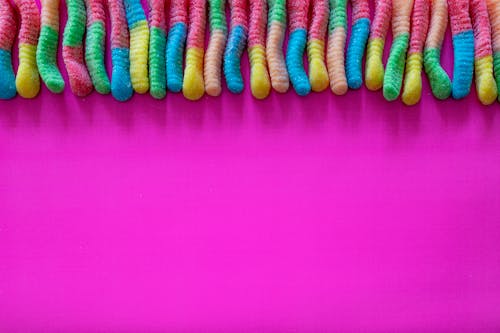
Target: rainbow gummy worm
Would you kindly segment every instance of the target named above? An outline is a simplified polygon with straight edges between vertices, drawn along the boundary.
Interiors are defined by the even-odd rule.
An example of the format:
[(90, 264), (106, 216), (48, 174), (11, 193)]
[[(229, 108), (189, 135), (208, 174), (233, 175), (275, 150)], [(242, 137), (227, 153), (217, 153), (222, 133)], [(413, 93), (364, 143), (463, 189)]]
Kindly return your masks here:
[(164, 98), (166, 94), (166, 63), (165, 56), (166, 40), (165, 5), (165, 0), (149, 0), (150, 12), (150, 33), (149, 56), (149, 68), (150, 90), (151, 96), (158, 99)]
[(498, 95), (496, 82), (493, 73), (493, 59), (491, 35), (491, 28), (487, 6), (485, 0), (471, 0), (471, 9), (475, 43), (475, 70), (476, 88), (479, 100), (483, 105), (490, 105), (496, 100)]
[(86, 17), (86, 10), (83, 0), (67, 0), (68, 20), (65, 27), (63, 37), (63, 58), (69, 78), (71, 90), (78, 96), (86, 96), (92, 91), (93, 87), (91, 80), (83, 59), (83, 39), (85, 31)]
[(36, 62), (36, 51), (40, 28), (40, 15), (35, 1), (29, 0), (14, 0), (14, 2), (19, 9), (21, 18), (19, 37), (19, 65), (16, 80), (16, 86), (18, 94), (25, 98), (32, 98), (36, 96), (40, 89), (40, 80)]
[(269, 7), (268, 20), (268, 28), (266, 46), (266, 55), (269, 68), (269, 72), (273, 89), (281, 93), (285, 93), (289, 87), (289, 78), (284, 57), (282, 48), (286, 29), (286, 0), (268, 0)]
[(59, 0), (42, 0), (41, 5), (41, 30), (36, 55), (37, 65), (42, 79), (49, 90), (55, 93), (59, 93), (63, 91), (65, 84), (57, 64), (57, 54), (59, 35)]
[(14, 97), (16, 93), (15, 77), (12, 64), (12, 48), (16, 34), (16, 23), (14, 10), (8, 0), (0, 0), (0, 99), (9, 99)]
[(234, 93), (241, 93), (244, 88), (244, 84), (241, 72), (241, 57), (247, 40), (248, 26), (248, 22), (247, 11), (248, 7), (247, 0), (229, 0), (231, 13), (230, 32), (224, 55), (224, 73), (227, 85), (229, 90)]
[(112, 67), (111, 92), (114, 98), (120, 101), (125, 101), (132, 97), (133, 91), (130, 74), (130, 62), (129, 57), (130, 53), (129, 46), (129, 37), (125, 11), (122, 0), (108, 0), (108, 4), (111, 20), (111, 39), (112, 59), (113, 69)]
[(288, 0), (287, 5), (288, 11), (290, 32), (286, 56), (286, 62), (291, 82), (298, 95), (304, 96), (310, 93), (311, 87), (309, 80), (304, 68), (303, 59), (303, 55), (307, 40), (307, 29), (309, 5), (309, 0)]
[(271, 84), (267, 67), (265, 43), (265, 39), (267, 20), (267, 7), (266, 0), (250, 0), (250, 21), (249, 26), (248, 49), (251, 68), (251, 90), (254, 97), (258, 99), (264, 99), (269, 95)]
[(348, 88), (345, 69), (344, 52), (346, 40), (347, 26), (347, 0), (330, 0), (330, 10), (329, 31), (328, 50), (327, 54), (328, 68), (331, 90), (338, 95), (342, 95), (346, 93)]
[(500, 102), (500, 5), (498, 0), (487, 0), (487, 4), (492, 31), (492, 43), (494, 54), (494, 72), (496, 80), (498, 99)]
[(307, 48), (309, 67), (309, 78), (312, 90), (318, 92), (325, 90), (328, 86), (329, 82), (328, 74), (324, 59), (325, 51), (325, 34), (327, 29), (329, 16), (329, 4), (328, 0), (315, 0), (312, 5), (312, 21), (309, 28), (309, 32)]
[(410, 18), (413, 6), (413, 0), (393, 0), (393, 13), (392, 20), (393, 42), (386, 67), (383, 84), (383, 94), (387, 101), (394, 101), (399, 95), (401, 90), (405, 66), (406, 56), (409, 44), (410, 32)]
[(145, 13), (142, 7), (140, 0), (124, 0), (125, 8), (129, 31), (130, 31), (130, 70), (131, 80), (133, 88), (136, 92), (141, 94), (146, 93), (149, 89), (148, 64), (149, 30), (148, 24)]
[(423, 51), (429, 24), (429, 16), (430, 0), (415, 0), (411, 23), (412, 24), (410, 42), (410, 46), (406, 62), (406, 70), (402, 100), (407, 105), (414, 105), (420, 101), (422, 90), (422, 79), (421, 75), (423, 64)]
[(450, 96), (452, 89), (451, 81), (448, 75), (441, 65), (440, 61), (441, 55), (441, 50), (448, 22), (448, 9), (447, 0), (430, 0), (432, 1), (430, 25), (425, 46), (424, 57), (424, 67), (430, 83), (433, 94), (436, 98), (443, 100)]
[(166, 53), (167, 86), (170, 91), (177, 92), (181, 92), (183, 81), (183, 56), (187, 33), (188, 14), (187, 5), (187, 0), (171, 0), (170, 17), (170, 28), (168, 34)]
[(452, 98), (459, 99), (466, 97), (470, 92), (473, 77), (474, 65), (474, 35), (471, 20), (469, 14), (469, 0), (448, 0), (449, 12), (451, 27), (453, 41), (454, 55), (454, 63), (452, 87)]
[(225, 0), (209, 0), (209, 21), (210, 37), (208, 46), (205, 57), (204, 70), (205, 89), (208, 95), (213, 96), (218, 96), (221, 92), (221, 75), (222, 59), (227, 38), (227, 24), (225, 14)]
[(109, 78), (107, 74), (104, 62), (105, 61), (104, 57), (105, 39), (106, 34), (105, 27), (105, 0), (86, 0), (87, 14), (87, 27), (85, 51), (85, 59), (92, 82), (97, 92), (101, 94), (109, 94), (110, 90), (111, 90)]
[(351, 34), (347, 50), (346, 61), (346, 75), (348, 87), (352, 89), (359, 89), (363, 83), (362, 70), (362, 63), (370, 30), (370, 9), (368, 0), (352, 0), (353, 12)]
[(204, 48), (206, 17), (206, 0), (190, 0), (189, 19), (189, 29), (187, 38), (186, 57), (186, 61), (183, 85), (183, 93), (186, 98), (192, 100), (197, 100), (201, 98), (205, 91), (205, 86), (203, 74)]

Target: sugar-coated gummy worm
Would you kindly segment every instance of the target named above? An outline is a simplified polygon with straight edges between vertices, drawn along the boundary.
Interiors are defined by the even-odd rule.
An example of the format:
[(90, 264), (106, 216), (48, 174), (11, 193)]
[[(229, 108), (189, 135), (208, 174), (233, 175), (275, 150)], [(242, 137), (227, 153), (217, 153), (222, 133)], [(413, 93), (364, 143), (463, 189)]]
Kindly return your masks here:
[(130, 36), (130, 70), (131, 80), (134, 91), (141, 94), (146, 93), (149, 89), (148, 64), (149, 32), (148, 24), (144, 10), (141, 4), (140, 0), (124, 0), (126, 14)]
[(368, 89), (374, 91), (381, 89), (383, 84), (384, 74), (384, 66), (382, 60), (386, 38), (390, 22), (392, 11), (392, 0), (376, 0), (375, 15), (371, 28), (370, 35), (367, 47), (365, 81)]
[(383, 87), (383, 93), (386, 100), (391, 101), (395, 100), (400, 95), (405, 67), (406, 56), (409, 44), (410, 32), (410, 18), (414, 1), (412, 0), (393, 0), (393, 12), (392, 21), (393, 41), (384, 76)]
[(423, 51), (429, 24), (429, 18), (430, 0), (415, 0), (413, 12), (411, 21), (412, 25), (411, 29), (410, 46), (407, 57), (406, 64), (406, 71), (404, 83), (404, 87), (402, 97), (403, 102), (408, 105), (414, 105), (420, 101), (422, 90), (422, 75), (421, 75), (423, 64)]
[(241, 57), (247, 41), (248, 27), (248, 14), (247, 16), (248, 5), (247, 0), (229, 0), (231, 14), (230, 29), (229, 36), (224, 55), (224, 74), (228, 88), (232, 93), (241, 93), (244, 88), (244, 84), (241, 72)]
[(189, 17), (189, 27), (187, 39), (185, 67), (183, 86), (183, 93), (186, 98), (190, 100), (198, 100), (203, 96), (205, 89), (203, 69), (206, 19), (206, 0), (190, 0)]
[(493, 73), (493, 58), (491, 34), (491, 27), (487, 9), (486, 0), (471, 0), (471, 9), (473, 26), (475, 43), (475, 75), (477, 95), (481, 103), (485, 105), (490, 105), (497, 99), (498, 95), (496, 82)]
[(227, 26), (225, 10), (225, 0), (208, 0), (209, 6), (209, 24), (210, 34), (208, 46), (205, 56), (204, 73), (205, 89), (208, 95), (213, 96), (218, 96), (221, 92), (222, 59), (227, 38)]
[(346, 93), (348, 88), (345, 67), (345, 60), (344, 53), (347, 31), (347, 0), (330, 0), (330, 12), (329, 29), (328, 52), (327, 56), (328, 66), (328, 70), (331, 90), (338, 95), (342, 95)]
[(348, 87), (352, 89), (359, 89), (363, 83), (362, 70), (362, 63), (370, 30), (370, 9), (368, 0), (351, 0), (353, 13), (352, 18), (352, 22), (351, 34), (347, 50), (346, 59), (346, 75)]
[(181, 92), (183, 81), (183, 57), (187, 34), (188, 14), (188, 0), (171, 0), (170, 15), (170, 28), (168, 34), (166, 53), (166, 64), (167, 86), (170, 91), (177, 92)]
[(452, 88), (452, 98), (459, 99), (466, 97), (470, 92), (473, 77), (474, 65), (474, 35), (471, 21), (469, 13), (469, 0), (448, 0), (448, 4), (454, 51), (454, 62)]
[(129, 36), (125, 11), (122, 0), (108, 0), (108, 5), (111, 21), (111, 41), (112, 63), (111, 92), (114, 98), (120, 101), (125, 101), (131, 98), (133, 94), (133, 90), (131, 82), (130, 71), (130, 62), (129, 57), (130, 53), (129, 44)]
[(329, 0), (316, 0), (312, 2), (312, 20), (309, 27), (307, 48), (309, 67), (309, 78), (312, 90), (318, 92), (325, 90), (329, 84), (329, 80), (327, 68), (325, 62), (325, 36), (328, 25), (329, 15)]
[(40, 75), (49, 90), (55, 93), (59, 93), (63, 91), (65, 84), (57, 64), (57, 53), (59, 37), (59, 0), (41, 0), (41, 27), (39, 40), (37, 48), (36, 60)]
[(109, 94), (111, 90), (110, 81), (105, 66), (105, 46), (106, 28), (105, 0), (86, 0), (87, 16), (87, 27), (85, 49), (85, 59), (92, 82), (97, 92), (101, 94)]
[(19, 35), (19, 65), (16, 80), (16, 86), (18, 94), (25, 98), (32, 98), (36, 96), (40, 89), (40, 80), (36, 62), (36, 52), (40, 28), (40, 15), (35, 1), (31, 0), (14, 0), (14, 2), (19, 9), (21, 19)]
[(433, 95), (438, 99), (442, 100), (447, 98), (451, 95), (452, 87), (451, 81), (448, 75), (441, 65), (441, 50), (448, 22), (448, 9), (447, 0), (431, 0), (432, 4), (431, 9), (431, 18), (430, 25), (425, 46), (424, 57), (424, 65), (425, 71), (428, 77)]
[(165, 98), (166, 92), (166, 62), (165, 58), (166, 40), (165, 5), (165, 0), (149, 0), (150, 14), (149, 13), (150, 27), (149, 56), (149, 69), (150, 91), (151, 96), (157, 99)]
[(496, 81), (497, 88), (497, 92), (500, 102), (500, 2), (497, 0), (487, 0), (487, 4), (490, 22), (491, 22), (492, 34), (492, 44), (494, 55), (494, 73)]
[(254, 97), (258, 99), (263, 99), (268, 96), (271, 88), (271, 83), (267, 67), (265, 41), (266, 40), (267, 10), (266, 0), (250, 0), (250, 16), (248, 44), (248, 49), (251, 67), (251, 90)]
[(66, 0), (68, 15), (68, 20), (65, 27), (63, 37), (63, 58), (68, 75), (71, 89), (76, 96), (86, 96), (92, 91), (93, 87), (90, 76), (84, 61), (83, 44), (83, 39), (85, 31), (86, 19), (86, 8), (83, 0)]
[(15, 77), (12, 64), (12, 48), (16, 34), (16, 22), (14, 10), (8, 0), (0, 0), (0, 99), (8, 99), (13, 98), (16, 94), (16, 90)]
[(283, 93), (287, 91), (289, 87), (289, 77), (282, 48), (286, 29), (286, 0), (268, 0), (269, 9), (268, 16), (268, 26), (266, 46), (266, 54), (272, 86), (277, 92)]
[(286, 56), (286, 62), (291, 82), (298, 95), (303, 96), (309, 94), (311, 90), (309, 79), (304, 68), (303, 55), (307, 41), (307, 30), (308, 16), (310, 1), (308, 0), (288, 0), (287, 4), (290, 32)]

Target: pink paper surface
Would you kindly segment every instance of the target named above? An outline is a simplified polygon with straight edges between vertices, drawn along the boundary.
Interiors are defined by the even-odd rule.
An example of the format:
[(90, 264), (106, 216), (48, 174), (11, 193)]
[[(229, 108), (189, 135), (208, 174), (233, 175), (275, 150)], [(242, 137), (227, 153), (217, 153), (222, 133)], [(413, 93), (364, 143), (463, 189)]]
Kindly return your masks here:
[[(205, 97), (199, 102), (187, 102), (181, 95), (169, 94), (163, 102), (137, 95), (127, 103), (118, 103), (109, 96), (92, 95), (83, 99), (75, 98), (67, 88), (63, 95), (52, 95), (45, 88), (35, 100), (0, 101), (0, 332), (500, 332), (500, 128), (499, 105), (481, 107), (474, 93), (464, 101), (435, 101), (424, 77), (424, 97), (418, 107), (404, 107), (401, 102), (387, 103), (379, 92), (351, 91), (341, 98), (326, 92), (302, 98), (293, 93), (271, 95), (265, 102), (252, 99), (248, 87), (240, 97), (225, 91), (220, 98)], [(446, 68), (450, 71), (452, 54), (449, 35), (443, 52)], [(242, 68), (248, 80), (247, 57)]]

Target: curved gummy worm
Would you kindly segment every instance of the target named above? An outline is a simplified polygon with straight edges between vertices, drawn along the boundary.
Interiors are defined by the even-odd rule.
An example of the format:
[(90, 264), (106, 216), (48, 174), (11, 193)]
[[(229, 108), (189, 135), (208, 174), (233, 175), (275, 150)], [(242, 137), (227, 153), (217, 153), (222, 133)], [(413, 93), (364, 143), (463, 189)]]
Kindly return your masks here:
[[(496, 82), (493, 73), (493, 58), (490, 20), (488, 16), (488, 10), (485, 0), (471, 0), (471, 9), (473, 26), (475, 43), (475, 71), (476, 89), (480, 102), (485, 105), (490, 105), (497, 99), (498, 95)], [(500, 2), (496, 4), (499, 6)]]
[(291, 82), (298, 95), (304, 96), (310, 93), (311, 87), (308, 77), (304, 68), (303, 55), (306, 46), (307, 38), (307, 29), (309, 5), (310, 0), (288, 0), (287, 4), (290, 32), (286, 56), (286, 62)]
[(170, 91), (177, 92), (181, 92), (183, 81), (183, 56), (187, 33), (188, 15), (187, 0), (171, 0), (170, 17), (170, 28), (168, 34), (166, 53), (166, 62), (167, 86)]
[(383, 84), (384, 74), (384, 66), (382, 60), (386, 37), (391, 17), (392, 9), (392, 0), (376, 0), (375, 15), (371, 28), (370, 35), (367, 47), (366, 66), (365, 81), (368, 89), (374, 91), (381, 89)]
[(329, 17), (329, 0), (317, 0), (312, 2), (312, 20), (309, 27), (307, 48), (309, 67), (309, 78), (312, 90), (318, 92), (322, 91), (328, 87), (329, 82), (328, 73), (325, 62), (325, 34), (327, 29)]
[(286, 0), (268, 0), (269, 9), (268, 16), (268, 25), (266, 47), (266, 55), (269, 68), (269, 72), (273, 89), (281, 93), (285, 93), (289, 87), (289, 77), (282, 48), (286, 29)]
[(97, 92), (101, 94), (109, 94), (111, 87), (109, 78), (105, 66), (105, 41), (106, 33), (105, 29), (106, 25), (105, 10), (105, 0), (86, 0), (87, 16), (87, 26), (85, 52), (85, 59), (92, 82)]
[(432, 92), (435, 97), (442, 100), (447, 98), (451, 95), (452, 87), (451, 80), (446, 72), (443, 68), (440, 61), (441, 55), (441, 50), (448, 22), (448, 9), (447, 0), (431, 0), (432, 4), (431, 11), (431, 18), (430, 25), (425, 46), (424, 57), (424, 67), (430, 83)]
[(247, 0), (229, 0), (231, 13), (230, 30), (229, 36), (224, 55), (224, 73), (227, 85), (229, 90), (234, 93), (241, 93), (244, 88), (244, 84), (241, 72), (241, 56), (246, 45), (248, 30), (248, 17), (247, 13), (248, 7)]
[(48, 89), (55, 93), (59, 93), (63, 91), (65, 84), (57, 64), (57, 53), (59, 37), (59, 0), (41, 0), (41, 28), (36, 57), (37, 63), (41, 78), (45, 83)]
[(410, 46), (406, 62), (406, 68), (403, 93), (402, 98), (403, 102), (408, 105), (413, 105), (419, 102), (422, 94), (422, 79), (421, 75), (423, 64), (423, 51), (429, 24), (429, 16), (430, 0), (415, 0), (411, 22), (412, 22), (410, 42)]
[(497, 92), (500, 102), (500, 3), (496, 0), (487, 0), (487, 4), (492, 31), (492, 44), (494, 55), (494, 73), (496, 81), (497, 88)]
[(16, 22), (14, 9), (13, 9), (8, 0), (0, 0), (0, 99), (8, 99), (13, 98), (16, 94), (16, 88), (15, 77), (12, 64), (12, 48), (16, 34)]
[(393, 41), (386, 67), (383, 84), (383, 93), (386, 100), (391, 101), (395, 100), (399, 95), (401, 90), (405, 66), (406, 56), (409, 44), (410, 32), (410, 18), (413, 6), (413, 0), (393, 0), (393, 14), (392, 21)]
[(131, 82), (130, 71), (130, 62), (129, 57), (130, 53), (129, 46), (129, 35), (128, 31), (125, 11), (122, 0), (108, 0), (108, 5), (111, 21), (111, 35), (112, 65), (113, 63), (111, 82), (111, 92), (114, 98), (120, 101), (125, 101), (131, 98), (133, 94), (133, 90)]
[(473, 77), (474, 65), (474, 35), (471, 20), (469, 14), (469, 0), (448, 0), (449, 13), (451, 26), (454, 52), (454, 63), (452, 87), (452, 98), (459, 99), (466, 97), (470, 92)]
[(190, 100), (197, 100), (201, 98), (205, 91), (205, 86), (203, 72), (204, 49), (206, 18), (206, 0), (190, 0), (189, 17), (189, 27), (187, 41), (184, 79), (183, 84), (183, 93), (186, 98)]
[(16, 86), (18, 94), (25, 98), (33, 98), (39, 93), (40, 87), (40, 80), (36, 62), (36, 52), (40, 29), (40, 15), (35, 1), (29, 0), (14, 0), (14, 2), (19, 9), (21, 20), (19, 35), (19, 65), (16, 80)]
[(92, 91), (93, 87), (90, 76), (85, 65), (83, 51), (83, 39), (85, 31), (86, 17), (86, 8), (83, 0), (67, 0), (68, 20), (65, 27), (63, 37), (63, 58), (69, 78), (71, 89), (76, 96), (86, 96)]
[(327, 56), (328, 62), (328, 71), (330, 79), (330, 87), (333, 92), (338, 95), (342, 95), (346, 93), (348, 88), (345, 67), (344, 52), (346, 40), (347, 28), (347, 0), (330, 0), (329, 40), (328, 41), (328, 52)]
[(267, 67), (265, 42), (266, 38), (267, 12), (267, 7), (266, 0), (250, 0), (250, 21), (249, 26), (248, 49), (251, 68), (251, 90), (254, 97), (258, 99), (263, 99), (268, 96), (271, 88), (271, 83)]
[(144, 10), (141, 4), (140, 0), (124, 0), (126, 14), (130, 36), (130, 70), (131, 80), (134, 91), (141, 94), (146, 93), (149, 89), (148, 65), (149, 31), (148, 24)]
[(166, 93), (166, 63), (165, 59), (166, 39), (165, 6), (165, 0), (149, 0), (150, 14), (149, 13), (150, 27), (149, 56), (149, 68), (150, 94), (155, 98), (160, 99), (165, 97)]
[(370, 9), (368, 0), (351, 0), (353, 11), (351, 34), (347, 50), (346, 61), (346, 75), (348, 87), (352, 89), (359, 89), (363, 83), (362, 70), (362, 63), (370, 30)]
[(210, 36), (207, 50), (205, 55), (204, 70), (205, 89), (208, 95), (213, 96), (218, 96), (221, 92), (221, 83), (222, 59), (227, 38), (227, 24), (225, 14), (225, 0), (209, 0), (209, 22)]

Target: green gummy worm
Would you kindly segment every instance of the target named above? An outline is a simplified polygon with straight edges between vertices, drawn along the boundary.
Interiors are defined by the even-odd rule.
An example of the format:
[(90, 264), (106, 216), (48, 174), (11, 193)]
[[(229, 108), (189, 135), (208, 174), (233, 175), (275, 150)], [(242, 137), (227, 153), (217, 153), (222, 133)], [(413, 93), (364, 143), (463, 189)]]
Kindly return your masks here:
[(151, 26), (150, 30), (149, 51), (149, 66), (150, 88), (150, 94), (157, 99), (161, 99), (165, 97), (166, 93), (166, 70), (165, 66), (166, 34), (161, 28)]
[(442, 100), (446, 99), (451, 95), (452, 89), (452, 84), (450, 79), (447, 73), (442, 67), (440, 63), (440, 57), (441, 53), (440, 49), (435, 48), (425, 49), (424, 56), (424, 65), (425, 71), (429, 79), (430, 84), (433, 95), (438, 99)]
[(59, 93), (64, 90), (65, 84), (57, 64), (57, 52), (59, 37), (58, 31), (49, 26), (45, 25), (41, 27), (39, 40), (36, 53), (36, 60), (39, 72), (48, 89), (55, 93)]
[(104, 22), (96, 21), (88, 28), (86, 38), (85, 60), (94, 86), (97, 92), (101, 94), (109, 94), (111, 90), (109, 78), (107, 74), (104, 62), (105, 32)]
[(397, 99), (401, 90), (406, 60), (406, 54), (409, 43), (409, 34), (405, 33), (398, 36), (394, 39), (387, 64), (383, 84), (383, 94), (387, 101), (392, 101)]

